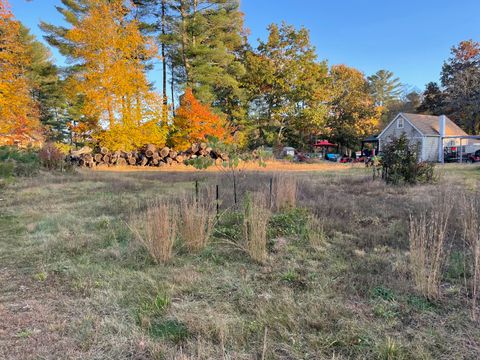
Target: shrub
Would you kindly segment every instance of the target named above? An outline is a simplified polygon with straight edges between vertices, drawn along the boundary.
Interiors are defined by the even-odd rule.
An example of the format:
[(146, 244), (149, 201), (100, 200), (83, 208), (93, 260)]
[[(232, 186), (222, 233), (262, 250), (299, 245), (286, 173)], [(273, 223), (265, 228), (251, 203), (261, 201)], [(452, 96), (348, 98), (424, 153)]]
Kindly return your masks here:
[(141, 215), (134, 219), (130, 227), (137, 239), (146, 249), (157, 264), (167, 262), (172, 258), (173, 252), (173, 247), (176, 239), (177, 229), (177, 211), (176, 206), (157, 200), (147, 206), (146, 210)]
[(247, 194), (245, 203), (243, 225), (243, 230), (246, 250), (252, 259), (261, 263), (265, 262), (267, 255), (267, 230), (270, 217), (270, 212), (265, 205), (265, 198), (259, 194), (251, 195), (253, 194)]
[(0, 177), (8, 177), (13, 176), (22, 177), (33, 176), (37, 174), (39, 169), (39, 160), (37, 152), (32, 149), (22, 149), (12, 146), (4, 146), (0, 148), (0, 168)]
[(424, 297), (430, 300), (439, 299), (440, 293), (441, 272), (445, 261), (445, 245), (448, 221), (451, 209), (450, 196), (443, 195), (441, 199), (435, 202), (432, 209), (417, 216), (410, 215), (410, 229), (409, 233), (411, 269), (413, 277), (417, 287)]
[(39, 152), (39, 158), (42, 165), (49, 170), (62, 169), (64, 164), (65, 159), (65, 155), (54, 143), (48, 143), (43, 146)]
[(397, 184), (404, 183), (411, 184), (432, 182), (434, 179), (434, 163), (418, 162), (418, 146), (411, 143), (404, 133), (398, 138), (392, 138), (384, 147), (381, 161), (382, 167), (382, 176), (385, 181), (390, 184)]
[(211, 236), (213, 228), (215, 216), (215, 213), (209, 205), (198, 203), (190, 199), (183, 199), (181, 203), (181, 217), (182, 223), (179, 230), (181, 237), (190, 251), (197, 252), (203, 249), (207, 244)]

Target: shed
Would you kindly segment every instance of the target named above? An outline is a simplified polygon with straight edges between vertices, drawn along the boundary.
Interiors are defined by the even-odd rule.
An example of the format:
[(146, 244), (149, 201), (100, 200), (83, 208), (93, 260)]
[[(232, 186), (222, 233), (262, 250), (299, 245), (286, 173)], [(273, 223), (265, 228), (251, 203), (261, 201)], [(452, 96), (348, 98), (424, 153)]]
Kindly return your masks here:
[(445, 146), (456, 146), (460, 145), (460, 138), (468, 136), (464, 131), (445, 115), (438, 116), (404, 113), (400, 113), (390, 122), (378, 136), (379, 146), (379, 150), (382, 151), (382, 146), (388, 142), (393, 137), (398, 137), (404, 133), (412, 144), (417, 144), (419, 148), (420, 161), (431, 161), (429, 162), (443, 161), (444, 149)]

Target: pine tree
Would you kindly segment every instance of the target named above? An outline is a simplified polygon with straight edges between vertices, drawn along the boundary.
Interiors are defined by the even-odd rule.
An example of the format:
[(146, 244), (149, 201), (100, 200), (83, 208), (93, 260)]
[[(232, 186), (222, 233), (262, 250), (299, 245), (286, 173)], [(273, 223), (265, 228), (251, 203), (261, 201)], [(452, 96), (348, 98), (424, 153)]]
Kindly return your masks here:
[(246, 72), (241, 60), (241, 51), (244, 45), (243, 26), (243, 15), (239, 10), (239, 0), (172, 0), (173, 9), (177, 10), (178, 19), (173, 25), (173, 39), (175, 44), (170, 48), (170, 55), (174, 68), (173, 75), (178, 86), (192, 88), (197, 98), (205, 103), (209, 103), (227, 115), (229, 119), (234, 122), (240, 120), (244, 115), (244, 94), (241, 87), (240, 79)]
[(69, 120), (67, 113), (67, 104), (63, 87), (63, 82), (60, 76), (60, 70), (53, 63), (49, 50), (40, 42), (36, 40), (26, 27), (20, 26), (20, 38), (22, 43), (25, 47), (28, 60), (27, 75), (32, 88), (31, 92), (39, 108), (40, 121), (44, 126), (48, 140), (57, 141), (67, 141), (69, 134), (67, 124)]
[(30, 65), (26, 47), (22, 42), (21, 33), (21, 26), (19, 22), (15, 20), (6, 0), (0, 0), (0, 135), (2, 143), (19, 142), (28, 142), (32, 140), (32, 136), (36, 141), (41, 139), (40, 133), (41, 127), (38, 118), (38, 108), (31, 94), (32, 86), (29, 80), (27, 69)]
[(422, 101), (421, 105), (417, 109), (417, 111), (422, 113), (434, 115), (440, 115), (443, 113), (445, 106), (445, 94), (440, 88), (438, 84), (434, 82), (431, 82), (426, 85), (425, 91), (423, 93)]

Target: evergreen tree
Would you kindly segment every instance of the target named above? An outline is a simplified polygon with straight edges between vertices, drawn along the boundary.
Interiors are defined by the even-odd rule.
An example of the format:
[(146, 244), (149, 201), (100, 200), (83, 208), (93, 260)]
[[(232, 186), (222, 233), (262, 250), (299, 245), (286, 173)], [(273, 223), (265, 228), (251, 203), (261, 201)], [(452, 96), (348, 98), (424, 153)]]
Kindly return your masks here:
[(385, 70), (380, 70), (367, 78), (369, 83), (371, 93), (374, 99), (377, 106), (388, 107), (389, 103), (400, 98), (403, 90), (403, 86), (400, 81), (399, 77), (394, 77), (394, 75), (391, 71)]
[(239, 11), (239, 0), (172, 0), (171, 6), (176, 12), (173, 18), (177, 20), (172, 24), (172, 39), (173, 43), (169, 48), (175, 82), (181, 88), (187, 87), (192, 88), (197, 98), (204, 103), (208, 103), (228, 116), (229, 120), (235, 124), (241, 120), (244, 116), (243, 100), (244, 94), (241, 87), (240, 79), (246, 72), (241, 60), (241, 51), (244, 45), (243, 26), (243, 14)]
[(69, 119), (67, 115), (67, 104), (59, 69), (53, 64), (49, 50), (40, 42), (36, 40), (26, 27), (20, 26), (20, 39), (26, 50), (26, 54), (28, 61), (27, 73), (32, 87), (31, 91), (34, 99), (39, 106), (40, 114), (39, 112), (40, 120), (45, 127), (47, 139), (55, 141), (64, 141), (68, 139), (69, 134), (69, 130), (67, 126)]
[(418, 112), (434, 115), (440, 115), (443, 113), (445, 106), (445, 94), (440, 88), (438, 84), (434, 82), (431, 82), (426, 85), (426, 89), (423, 93), (422, 102), (418, 108), (417, 107)]

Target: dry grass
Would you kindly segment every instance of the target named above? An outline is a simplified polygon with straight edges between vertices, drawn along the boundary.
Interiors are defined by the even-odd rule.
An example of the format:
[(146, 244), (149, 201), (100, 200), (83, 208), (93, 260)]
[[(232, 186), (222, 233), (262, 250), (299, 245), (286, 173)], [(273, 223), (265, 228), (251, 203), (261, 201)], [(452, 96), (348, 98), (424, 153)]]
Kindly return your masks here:
[(445, 193), (433, 203), (433, 208), (425, 211), (418, 215), (410, 215), (410, 228), (409, 232), (410, 248), (411, 269), (417, 288), (427, 299), (432, 300), (440, 298), (440, 283), (442, 276), (442, 271), (445, 261), (446, 256), (445, 251), (447, 228), (451, 210), (451, 203), (452, 197)]
[(471, 281), (471, 297), (472, 317), (476, 322), (477, 318), (477, 307), (478, 293), (480, 285), (480, 203), (479, 194), (475, 192), (476, 193), (464, 193), (461, 199), (461, 214), (463, 222), (463, 238), (467, 247), (468, 253), (471, 263), (472, 278)]
[(196, 252), (203, 250), (208, 243), (212, 234), (215, 217), (215, 213), (210, 205), (196, 201), (190, 198), (183, 198), (180, 206), (182, 226), (179, 226), (179, 233), (186, 246), (189, 251)]
[(278, 211), (287, 208), (291, 207), (295, 207), (297, 202), (297, 180), (294, 176), (276, 175), (273, 180), (272, 199), (272, 203), (273, 209)]
[[(464, 275), (470, 290), (473, 272), (459, 270), (457, 277), (449, 274), (453, 258), (447, 262), (441, 284), (445, 296), (432, 303), (419, 296), (412, 282), (408, 249), (409, 214), (417, 212), (432, 201), (441, 188), (466, 181), (473, 185), (480, 177), (479, 167), (465, 166), (445, 175), (445, 183), (412, 187), (388, 187), (357, 170), (335, 174), (294, 174), (298, 178), (297, 209), (289, 209), (273, 214), (268, 226), (268, 241), (283, 238), (284, 246), (278, 249), (267, 247), (268, 255), (265, 265), (254, 263), (235, 247), (222, 241), (223, 237), (243, 246), (243, 214), (232, 207), (230, 182), (211, 173), (154, 172), (117, 174), (102, 172), (86, 172), (81, 175), (57, 176), (51, 174), (6, 185), (0, 204), (0, 317), (5, 320), (0, 325), (0, 358), (25, 360), (42, 358), (93, 359), (260, 359), (265, 350), (265, 359), (475, 359), (480, 357), (480, 328), (471, 319), (471, 298), (466, 301)], [(200, 180), (205, 190), (220, 182), (221, 211), (229, 213), (216, 225), (215, 242), (201, 253), (175, 252), (175, 259), (166, 265), (156, 265), (125, 224), (129, 220), (131, 204), (160, 196), (169, 197), (183, 191), (194, 194), (194, 180)], [(268, 192), (270, 174), (243, 173), (238, 192)], [(447, 250), (463, 251), (463, 235), (460, 214), (452, 214), (448, 229)], [(321, 237), (313, 240), (307, 230), (322, 229), (326, 238), (322, 247)], [(140, 213), (138, 229), (142, 230), (144, 214)], [(464, 261), (471, 264), (470, 255)], [(308, 222), (309, 215), (317, 218)]]
[(245, 247), (247, 252), (252, 259), (261, 263), (265, 263), (267, 256), (267, 229), (269, 220), (271, 215), (265, 204), (266, 203), (265, 198), (262, 194), (247, 194), (244, 206), (243, 232), (245, 241)]
[(156, 263), (164, 263), (170, 261), (173, 255), (173, 248), (177, 234), (177, 210), (175, 205), (160, 200), (156, 200), (148, 205), (145, 211), (134, 219), (129, 227), (131, 228), (134, 233), (136, 238), (147, 250)]

